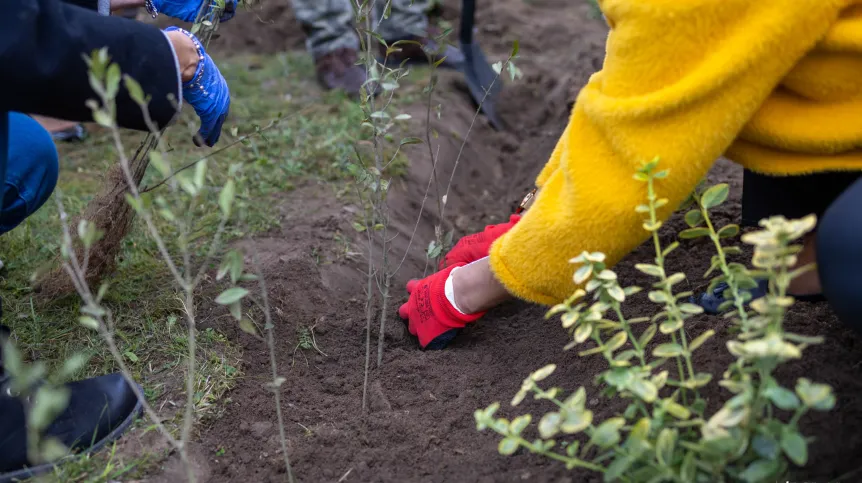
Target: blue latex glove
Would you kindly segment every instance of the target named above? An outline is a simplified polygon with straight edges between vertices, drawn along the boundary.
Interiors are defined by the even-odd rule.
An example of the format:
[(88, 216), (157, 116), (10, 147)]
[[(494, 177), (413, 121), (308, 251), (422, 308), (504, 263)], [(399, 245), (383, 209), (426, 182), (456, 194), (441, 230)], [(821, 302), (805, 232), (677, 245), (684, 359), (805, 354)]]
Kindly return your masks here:
[(230, 94), (228, 86), (213, 60), (206, 52), (199, 40), (192, 33), (177, 27), (168, 27), (165, 31), (178, 31), (189, 37), (197, 47), (200, 59), (197, 69), (191, 81), (183, 83), (183, 99), (192, 106), (200, 119), (201, 125), (198, 133), (200, 141), (196, 135), (195, 142), (199, 147), (201, 139), (206, 146), (214, 147), (220, 136), (222, 126), (228, 114), (230, 105)]
[[(210, 11), (217, 0), (146, 0), (146, 9), (154, 18), (160, 13), (187, 22), (194, 22), (201, 7), (206, 2), (209, 6)], [(225, 8), (219, 20), (221, 22), (225, 22), (231, 19), (235, 14), (237, 7), (237, 0), (225, 0)]]

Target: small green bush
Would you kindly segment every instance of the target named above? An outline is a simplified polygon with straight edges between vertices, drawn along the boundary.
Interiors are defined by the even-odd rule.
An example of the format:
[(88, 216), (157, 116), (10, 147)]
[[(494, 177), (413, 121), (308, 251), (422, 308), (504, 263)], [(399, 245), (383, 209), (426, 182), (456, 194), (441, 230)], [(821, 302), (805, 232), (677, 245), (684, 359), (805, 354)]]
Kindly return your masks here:
[[(702, 312), (702, 307), (686, 302), (691, 292), (674, 293), (674, 287), (686, 279), (683, 273), (666, 274), (665, 258), (679, 246), (678, 241), (665, 248), (659, 243), (657, 210), (669, 202), (656, 196), (655, 182), (667, 176), (667, 171), (657, 171), (658, 159), (643, 165), (634, 178), (647, 184), (648, 201), (635, 209), (646, 216), (643, 227), (652, 235), (656, 256), (653, 264), (639, 264), (635, 268), (655, 279), (648, 296), (660, 308), (652, 318), (627, 319), (620, 310), (626, 298), (642, 290), (638, 287), (622, 287), (613, 271), (606, 268), (602, 253), (584, 253), (571, 261), (578, 266), (573, 279), (581, 287), (564, 303), (552, 308), (547, 316), (561, 316), (562, 325), (573, 336), (567, 350), (592, 342), (592, 346), (579, 353), (581, 357), (602, 356), (608, 367), (595, 378), (605, 398), (622, 398), (630, 403), (623, 413), (598, 422), (586, 407), (587, 390), (582, 386), (567, 395), (562, 388), (544, 388), (539, 384), (556, 370), (555, 364), (544, 367), (529, 375), (511, 403), (516, 406), (532, 393), (535, 399), (551, 401), (555, 409), (540, 416), (535, 439), (527, 436), (533, 418), (529, 413), (510, 420), (494, 416), (500, 407), (499, 402), (475, 413), (478, 430), (491, 429), (503, 436), (498, 452), (509, 456), (522, 448), (561, 462), (569, 469), (583, 468), (602, 473), (605, 481), (665, 482), (775, 481), (788, 470), (788, 461), (800, 466), (808, 463), (807, 440), (799, 431), (798, 422), (809, 410), (829, 411), (836, 402), (830, 387), (799, 378), (793, 391), (780, 385), (773, 375), (778, 365), (801, 357), (805, 347), (823, 340), (785, 332), (783, 325), (784, 314), (794, 301), (786, 292), (792, 279), (812, 267), (794, 269), (801, 247), (793, 244), (816, 226), (814, 215), (797, 221), (776, 217), (761, 221), (761, 231), (744, 235), (741, 240), (754, 246), (753, 269), (728, 261), (728, 256), (742, 252), (739, 247), (722, 245), (722, 241), (736, 236), (740, 230), (736, 224), (715, 228), (708, 212), (728, 199), (728, 185), (721, 184), (695, 194), (690, 201), (693, 208), (684, 217), (690, 227), (679, 235), (685, 239), (707, 237), (717, 249), (707, 276), (717, 271), (709, 290), (725, 281), (729, 300), (722, 308), (734, 322), (734, 338), (727, 342), (727, 350), (736, 358), (717, 383), (732, 394), (717, 411), (708, 414), (702, 388), (713, 383), (714, 375), (697, 371), (691, 355), (716, 333), (710, 329), (690, 339), (685, 329), (686, 320)], [(769, 294), (753, 302), (747, 289), (755, 287), (757, 279), (769, 279)], [(658, 331), (670, 338), (668, 343), (650, 344)], [(635, 325), (645, 327), (636, 334)]]

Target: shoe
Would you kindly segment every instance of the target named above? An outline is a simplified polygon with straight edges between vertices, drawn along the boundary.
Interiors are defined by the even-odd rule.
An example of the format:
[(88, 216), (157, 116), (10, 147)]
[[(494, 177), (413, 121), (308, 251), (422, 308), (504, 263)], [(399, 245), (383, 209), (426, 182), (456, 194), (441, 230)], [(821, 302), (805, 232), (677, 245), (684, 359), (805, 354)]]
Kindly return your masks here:
[[(454, 69), (461, 69), (465, 61), (463, 53), (457, 48), (448, 44), (443, 45), (442, 53), (440, 43), (434, 39), (440, 35), (436, 29), (429, 28), (426, 37), (410, 36), (399, 39), (386, 40), (387, 44), (391, 45), (397, 41), (416, 41), (412, 43), (401, 44), (396, 47), (401, 51), (391, 53), (386, 60), (387, 65), (400, 65), (404, 63), (415, 63), (428, 64), (430, 55), (432, 63), (442, 58), (443, 60), (439, 67)], [(381, 44), (381, 56), (385, 56), (385, 50)]]
[(359, 55), (356, 50), (342, 48), (315, 58), (315, 66), (318, 80), (323, 87), (328, 90), (342, 89), (349, 96), (355, 98), (359, 97), (367, 78), (365, 68), (356, 64)]
[[(722, 282), (717, 285), (712, 292), (706, 292), (697, 297), (692, 297), (691, 302), (702, 307), (707, 314), (716, 315), (722, 313), (719, 308), (727, 299), (723, 293), (729, 289), (727, 282)], [(768, 280), (760, 280), (757, 287), (748, 291), (752, 296), (751, 300), (755, 300), (764, 297), (768, 292)], [(826, 301), (826, 299), (822, 294), (802, 295), (791, 295), (797, 301), (813, 303)]]
[(53, 132), (50, 134), (55, 142), (80, 142), (86, 139), (88, 134), (86, 129), (82, 124), (77, 124), (69, 128)]
[[(70, 450), (70, 454), (93, 452), (118, 439), (132, 424), (141, 412), (142, 406), (122, 374), (117, 373), (70, 383), (65, 386), (69, 391), (70, 398), (67, 407), (46, 430), (45, 436), (56, 438)], [(26, 417), (22, 401), (11, 393), (9, 377), (4, 372), (0, 361), (0, 483), (9, 483), (26, 479), (49, 471), (66, 459), (31, 467), (27, 458), (27, 438)], [(8, 329), (0, 325), (0, 339), (8, 335)]]

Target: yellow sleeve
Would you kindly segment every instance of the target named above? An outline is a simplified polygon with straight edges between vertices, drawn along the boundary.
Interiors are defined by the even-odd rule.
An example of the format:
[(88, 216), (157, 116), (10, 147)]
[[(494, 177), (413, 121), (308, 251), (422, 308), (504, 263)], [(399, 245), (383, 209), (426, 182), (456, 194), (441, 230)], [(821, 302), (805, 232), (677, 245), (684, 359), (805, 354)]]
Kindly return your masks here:
[(603, 70), (594, 75), (578, 96), (568, 127), (537, 182), (541, 189), (534, 204), (517, 226), (491, 247), (491, 266), (496, 276), (513, 295), (541, 304), (555, 304), (569, 296), (575, 288), (571, 277), (574, 267), (567, 261), (584, 251), (603, 251), (613, 265), (646, 239), (647, 234), (642, 228), (643, 216), (633, 210), (646, 199), (645, 186), (632, 178), (639, 164), (659, 156), (661, 168), (670, 170), (670, 175), (658, 183), (659, 194), (671, 201), (662, 214), (666, 218), (682, 202), (794, 65), (824, 37), (848, 0), (606, 0), (599, 1), (611, 27)]

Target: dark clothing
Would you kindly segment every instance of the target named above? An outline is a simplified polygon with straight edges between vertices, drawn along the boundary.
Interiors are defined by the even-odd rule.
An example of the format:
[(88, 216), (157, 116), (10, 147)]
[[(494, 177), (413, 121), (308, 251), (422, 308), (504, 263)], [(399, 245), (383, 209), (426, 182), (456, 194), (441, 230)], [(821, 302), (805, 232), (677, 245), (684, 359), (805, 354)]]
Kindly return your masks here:
[(838, 197), (825, 212), (819, 224), (817, 235), (817, 260), (818, 270), (824, 294), (842, 322), (848, 324), (856, 330), (862, 333), (862, 289), (860, 289), (860, 277), (862, 277), (862, 180), (857, 180)]
[(758, 226), (760, 220), (781, 214), (789, 219), (798, 219), (813, 213), (821, 219), (828, 207), (850, 186), (860, 178), (860, 172), (830, 172), (818, 173), (802, 176), (770, 176), (745, 170), (743, 182), (743, 197), (742, 224), (746, 226)]
[(781, 215), (789, 219), (797, 219), (812, 214), (818, 215), (816, 264), (824, 296), (829, 302), (841, 321), (862, 333), (862, 252), (862, 172), (831, 172), (788, 177), (769, 176), (746, 171), (744, 175), (743, 200), (743, 224), (756, 227), (760, 219)]
[[(104, 17), (82, 7), (96, 8), (97, 0), (72, 0), (69, 4), (56, 0), (3, 0), (4, 14), (0, 18), (0, 112), (13, 111), (33, 113), (74, 121), (90, 121), (91, 112), (84, 102), (97, 97), (89, 85), (88, 68), (82, 56), (106, 46), (113, 61), (119, 64), (122, 72), (137, 80), (151, 99), (149, 106), (151, 118), (159, 126), (166, 126), (176, 114), (175, 102), (180, 98), (180, 86), (174, 54), (164, 34), (157, 27), (118, 17)], [(140, 130), (147, 130), (139, 107), (122, 88), (117, 99), (117, 121), (120, 126)]]

